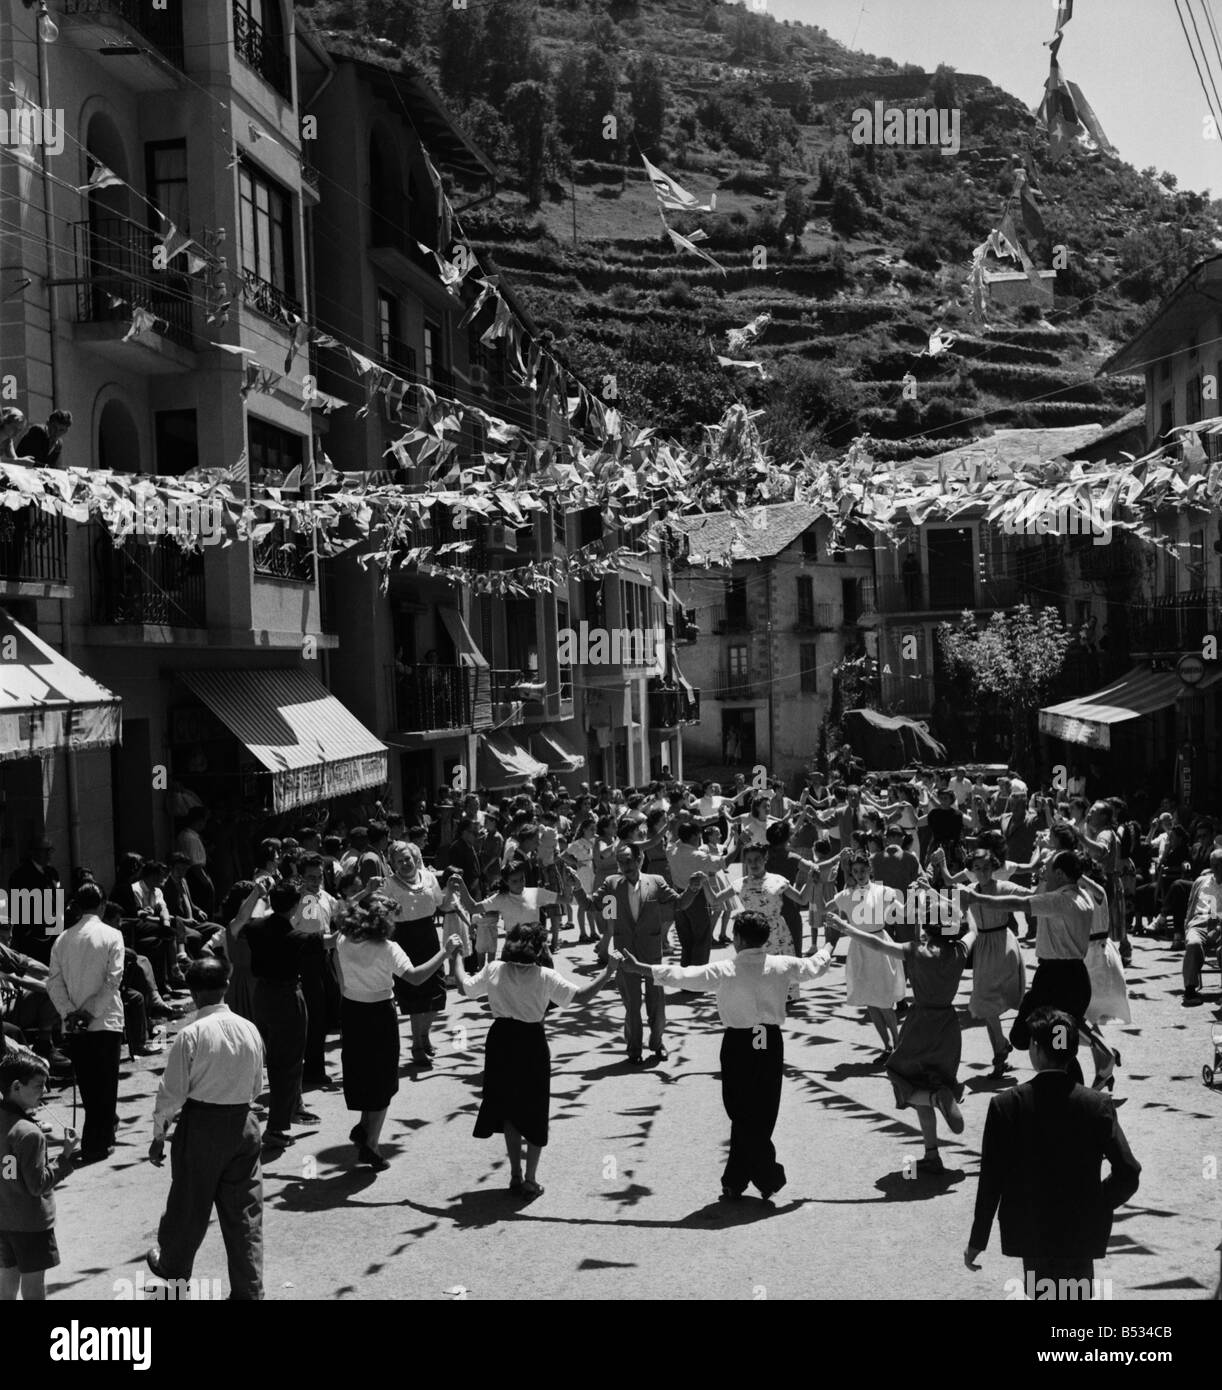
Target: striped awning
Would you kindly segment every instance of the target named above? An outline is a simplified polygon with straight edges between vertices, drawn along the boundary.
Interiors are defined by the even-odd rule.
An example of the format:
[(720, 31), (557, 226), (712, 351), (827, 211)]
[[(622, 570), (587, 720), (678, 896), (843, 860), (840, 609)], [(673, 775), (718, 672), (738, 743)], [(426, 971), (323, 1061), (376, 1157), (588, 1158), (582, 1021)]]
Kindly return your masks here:
[(181, 671), (182, 682), (192, 691), (272, 775), (274, 811), (278, 813), (384, 784), (388, 779), (388, 750), (315, 676), (298, 668)]
[(567, 773), (576, 772), (585, 766), (585, 757), (570, 745), (564, 735), (554, 730), (542, 730), (533, 734), (531, 740), (534, 753), (548, 765), (549, 771)]
[(1170, 707), (1182, 696), (1206, 690), (1222, 679), (1222, 669), (1212, 672), (1194, 688), (1186, 687), (1174, 672), (1157, 672), (1138, 666), (1119, 680), (1090, 695), (1042, 709), (1039, 716), (1039, 730), (1065, 741), (1097, 749), (1110, 749), (1112, 726)]
[(0, 762), (38, 756), (62, 750), (82, 751), (107, 748), (121, 742), (121, 699), (88, 676), (43, 640), (0, 608)]

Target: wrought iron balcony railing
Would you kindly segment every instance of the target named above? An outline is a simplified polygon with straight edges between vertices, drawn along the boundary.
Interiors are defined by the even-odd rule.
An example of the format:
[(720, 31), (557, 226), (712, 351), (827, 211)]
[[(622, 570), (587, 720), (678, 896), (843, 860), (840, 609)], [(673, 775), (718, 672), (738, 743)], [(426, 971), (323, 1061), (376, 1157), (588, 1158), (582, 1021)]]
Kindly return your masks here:
[(55, 10), (64, 19), (102, 17), (121, 19), (157, 47), (160, 52), (181, 70), (185, 70), (183, 26), (183, 7), (182, 3), (158, 4), (151, 0), (60, 0)]
[(762, 688), (760, 681), (744, 674), (723, 671), (718, 673), (715, 690), (719, 699), (752, 699), (759, 698)]
[(156, 329), (187, 348), (193, 348), (192, 307), (193, 284), (186, 275), (170, 266), (163, 270), (154, 269), (154, 249), (163, 239), (148, 228), (122, 217), (97, 217), (75, 224), (78, 289), (77, 320), (83, 323), (132, 320), (134, 308), (141, 307), (163, 322)]
[(315, 579), (315, 559), (312, 539), (289, 532), (281, 522), (265, 538), (254, 543), (254, 572), (262, 576), (312, 584)]
[(150, 542), (129, 539), (117, 548), (108, 532), (100, 531), (94, 542), (94, 566), (93, 613), (95, 623), (112, 625), (141, 624), (191, 628), (206, 628), (205, 556), (201, 551), (187, 552), (166, 536)]
[(28, 582), (67, 583), (67, 521), (33, 506), (19, 510), (0, 509), (0, 582), (17, 583)]
[(1135, 657), (1163, 654), (1182, 654), (1191, 650), (1201, 651), (1203, 637), (1222, 629), (1222, 591), (1215, 589), (1203, 589), (1165, 597), (1145, 606), (1130, 609), (1128, 616), (1130, 654)]
[(239, 58), (263, 77), (279, 94), (287, 99), (291, 94), (290, 68), (286, 53), (280, 40), (266, 32), (263, 27), (238, 0), (233, 1), (234, 38), (235, 50)]
[(395, 697), (396, 727), (401, 732), (429, 732), (469, 728), (472, 722), (479, 668), (432, 665), (410, 667), (398, 665), (391, 669)]
[(243, 287), (242, 292), (244, 303), (266, 317), (287, 325), (293, 324), (293, 315), (300, 316), (301, 303), (286, 291), (265, 280), (249, 269), (243, 269), (242, 274)]

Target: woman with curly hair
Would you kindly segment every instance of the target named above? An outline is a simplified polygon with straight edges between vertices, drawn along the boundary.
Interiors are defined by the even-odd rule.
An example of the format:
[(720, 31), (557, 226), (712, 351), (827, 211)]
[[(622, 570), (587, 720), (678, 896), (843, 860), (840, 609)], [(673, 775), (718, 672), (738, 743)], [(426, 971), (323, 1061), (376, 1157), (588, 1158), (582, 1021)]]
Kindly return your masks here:
[[(454, 967), (459, 987), (468, 998), (487, 997), (494, 1017), (486, 1039), (483, 1097), (473, 1134), (479, 1139), (504, 1134), (511, 1172), (510, 1191), (534, 1198), (545, 1190), (537, 1183), (537, 1169), (541, 1151), (548, 1141), (550, 1098), (550, 1052), (542, 1020), (549, 1005), (584, 1004), (613, 978), (618, 963), (611, 959), (597, 978), (581, 988), (549, 966), (547, 930), (538, 924), (519, 924), (509, 929), (500, 960), (489, 961), (475, 976), (467, 976), (461, 958), (461, 938), (451, 935), (446, 948), (454, 954)], [(525, 1176), (522, 1169), (523, 1145), (525, 1149)]]
[(445, 954), (440, 948), (431, 958), (416, 966), (395, 939), (394, 902), (375, 896), (364, 906), (353, 907), (339, 919), (336, 958), (341, 988), (342, 1074), (346, 1108), (360, 1112), (360, 1119), (349, 1135), (362, 1161), (379, 1172), (389, 1166), (377, 1146), (389, 1106), (399, 1087), (400, 1042), (395, 994), (396, 979), (419, 986), (432, 977), (444, 962)]

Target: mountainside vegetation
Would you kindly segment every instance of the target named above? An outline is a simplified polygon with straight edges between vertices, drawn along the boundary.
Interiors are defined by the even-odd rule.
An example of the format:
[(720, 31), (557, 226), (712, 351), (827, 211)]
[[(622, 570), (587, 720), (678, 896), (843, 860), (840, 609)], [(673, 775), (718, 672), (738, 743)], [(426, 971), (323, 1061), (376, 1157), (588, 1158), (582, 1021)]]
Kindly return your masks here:
[[(1113, 422), (1142, 400), (1140, 380), (1096, 376), (1099, 365), (1136, 329), (1191, 264), (1220, 247), (1222, 205), (1151, 169), (1139, 172), (1114, 155), (1076, 146), (1055, 166), (1047, 160), (1045, 134), (1026, 104), (981, 77), (939, 68), (935, 73), (850, 51), (817, 27), (777, 20), (724, 0), (468, 0), (465, 6), (427, 0), (298, 0), (298, 10), (332, 49), (419, 71), (435, 83), (465, 129), (502, 170), (497, 196), (462, 217), (462, 227), (484, 265), (505, 272), (568, 364), (596, 391), (614, 377), (615, 404), (626, 416), (692, 442), (737, 399), (762, 412), (758, 426), (775, 463), (836, 456), (863, 434), (874, 456), (901, 459), (958, 446), (991, 429)], [(987, 326), (971, 319), (965, 285), (973, 251), (997, 225), (1019, 169), (1027, 171), (1048, 235), (1027, 248), (1038, 267), (1049, 268), (1059, 247), (1055, 307), (990, 305)], [(960, 111), (962, 149), (852, 143), (853, 112), (885, 104)], [(639, 156), (643, 153), (714, 211), (665, 215), (684, 236), (699, 228), (725, 274), (670, 242)], [(743, 351), (728, 351), (725, 334), (764, 313), (772, 317), (761, 339)], [(945, 328), (959, 335), (950, 352), (919, 357), (932, 332)], [(765, 373), (719, 367), (715, 354), (762, 361)]]

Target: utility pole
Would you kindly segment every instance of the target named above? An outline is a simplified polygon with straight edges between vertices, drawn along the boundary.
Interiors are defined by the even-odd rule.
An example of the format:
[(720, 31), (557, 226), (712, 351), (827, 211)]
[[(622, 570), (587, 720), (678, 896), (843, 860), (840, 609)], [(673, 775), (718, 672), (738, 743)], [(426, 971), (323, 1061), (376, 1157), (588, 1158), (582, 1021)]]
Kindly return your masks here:
[(577, 204), (575, 186), (575, 177), (573, 169), (571, 164), (570, 169), (570, 178), (572, 213), (572, 218), (573, 240), (574, 248), (578, 246)]

